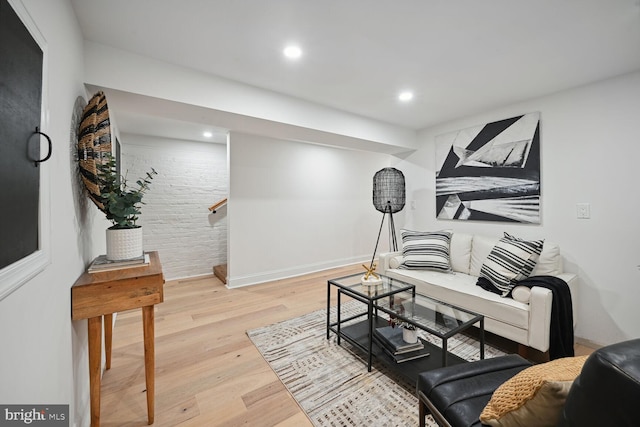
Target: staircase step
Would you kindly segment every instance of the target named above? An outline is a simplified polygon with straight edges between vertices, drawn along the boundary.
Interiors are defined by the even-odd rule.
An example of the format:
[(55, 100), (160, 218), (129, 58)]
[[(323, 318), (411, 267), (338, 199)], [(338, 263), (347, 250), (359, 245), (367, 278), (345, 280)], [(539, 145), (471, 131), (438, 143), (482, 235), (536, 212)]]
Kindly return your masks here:
[(225, 265), (220, 265), (213, 267), (213, 272), (215, 276), (225, 284), (227, 283), (227, 264), (223, 264)]

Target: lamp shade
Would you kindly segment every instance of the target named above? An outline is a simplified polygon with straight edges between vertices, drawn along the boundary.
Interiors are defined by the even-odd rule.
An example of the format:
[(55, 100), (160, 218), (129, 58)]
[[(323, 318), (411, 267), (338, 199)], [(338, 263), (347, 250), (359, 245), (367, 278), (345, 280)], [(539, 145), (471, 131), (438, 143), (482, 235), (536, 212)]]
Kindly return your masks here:
[(373, 203), (376, 210), (385, 213), (395, 213), (401, 211), (405, 204), (405, 178), (402, 172), (394, 168), (384, 168), (377, 172), (373, 178)]

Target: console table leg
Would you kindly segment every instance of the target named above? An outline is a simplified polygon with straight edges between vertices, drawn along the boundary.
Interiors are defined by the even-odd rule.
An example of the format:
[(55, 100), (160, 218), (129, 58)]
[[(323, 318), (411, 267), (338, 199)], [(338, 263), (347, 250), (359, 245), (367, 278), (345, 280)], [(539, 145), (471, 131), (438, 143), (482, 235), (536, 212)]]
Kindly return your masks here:
[(111, 367), (112, 342), (113, 322), (113, 314), (105, 314), (104, 317), (105, 341), (105, 367), (108, 371)]
[(144, 348), (145, 368), (145, 374), (147, 394), (148, 425), (154, 424), (154, 396), (155, 382), (154, 378), (155, 364), (154, 335), (154, 306), (142, 306), (143, 322)]
[(101, 382), (102, 330), (102, 316), (97, 316), (88, 319), (88, 342), (89, 364), (90, 398), (91, 422), (91, 427), (99, 427), (100, 423), (100, 390)]

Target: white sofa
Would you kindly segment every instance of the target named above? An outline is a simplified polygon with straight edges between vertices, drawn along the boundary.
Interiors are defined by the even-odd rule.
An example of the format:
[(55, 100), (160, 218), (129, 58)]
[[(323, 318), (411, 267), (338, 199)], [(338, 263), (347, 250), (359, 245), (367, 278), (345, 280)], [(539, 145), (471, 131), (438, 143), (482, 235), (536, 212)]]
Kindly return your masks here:
[[(453, 232), (450, 244), (450, 257), (452, 273), (429, 270), (401, 269), (396, 268), (402, 263), (402, 252), (393, 252), (381, 254), (379, 260), (379, 271), (386, 276), (398, 279), (416, 286), (416, 293), (478, 313), (485, 315), (485, 330), (543, 352), (549, 351), (550, 326), (552, 294), (549, 289), (538, 287), (528, 288), (524, 286), (517, 286), (513, 291), (513, 298), (506, 297), (487, 291), (476, 285), (482, 265), (494, 246), (499, 241), (499, 237), (490, 237)], [(578, 278), (575, 274), (563, 272), (563, 264), (559, 246), (551, 242), (545, 241), (541, 255), (531, 275), (549, 275), (556, 276), (568, 283), (571, 292), (575, 327)]]

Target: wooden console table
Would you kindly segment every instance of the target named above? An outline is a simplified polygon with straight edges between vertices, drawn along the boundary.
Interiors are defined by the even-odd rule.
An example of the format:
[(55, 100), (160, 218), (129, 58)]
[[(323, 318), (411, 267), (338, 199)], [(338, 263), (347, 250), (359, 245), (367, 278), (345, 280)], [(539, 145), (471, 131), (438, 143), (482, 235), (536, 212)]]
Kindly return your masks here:
[(142, 307), (144, 344), (145, 374), (147, 393), (148, 424), (154, 424), (154, 377), (155, 363), (154, 340), (154, 305), (163, 301), (163, 291), (164, 279), (158, 253), (149, 251), (150, 259), (149, 265), (92, 273), (84, 272), (71, 288), (72, 308), (72, 320), (88, 319), (88, 342), (91, 416), (91, 427), (100, 426), (100, 404), (102, 325), (104, 315), (105, 335), (106, 369), (110, 369), (111, 361), (112, 327), (113, 313)]

